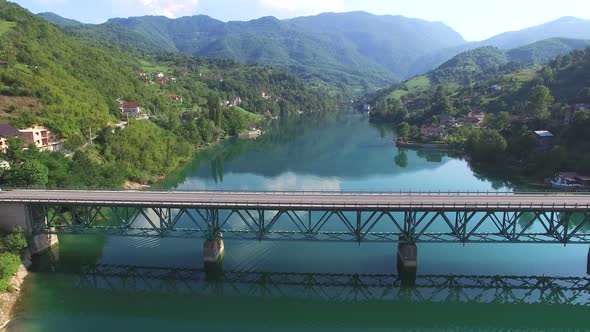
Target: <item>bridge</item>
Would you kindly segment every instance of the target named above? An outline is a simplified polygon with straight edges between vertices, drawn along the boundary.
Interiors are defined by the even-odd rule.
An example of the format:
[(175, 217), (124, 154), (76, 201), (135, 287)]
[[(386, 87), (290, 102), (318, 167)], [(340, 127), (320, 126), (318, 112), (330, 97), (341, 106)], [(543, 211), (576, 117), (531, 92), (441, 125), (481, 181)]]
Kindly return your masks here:
[[(52, 234), (98, 234), (122, 236), (167, 237), (197, 237), (205, 239), (205, 262), (215, 262), (223, 256), (223, 239), (247, 239), (259, 241), (318, 241), (381, 242), (398, 243), (398, 266), (403, 270), (416, 271), (417, 243), (523, 243), (590, 244), (590, 195), (570, 193), (367, 193), (309, 192), (214, 192), (130, 191), (75, 191), (15, 190), (0, 192), (0, 225), (9, 226), (22, 225), (33, 237), (53, 241)], [(590, 251), (588, 261), (590, 268)]]

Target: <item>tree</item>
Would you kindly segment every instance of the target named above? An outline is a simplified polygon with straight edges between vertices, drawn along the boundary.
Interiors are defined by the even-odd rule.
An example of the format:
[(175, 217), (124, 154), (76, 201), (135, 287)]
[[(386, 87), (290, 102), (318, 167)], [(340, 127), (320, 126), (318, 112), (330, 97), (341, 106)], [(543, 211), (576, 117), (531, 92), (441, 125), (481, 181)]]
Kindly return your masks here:
[(493, 128), (499, 131), (503, 131), (509, 127), (510, 123), (510, 116), (508, 112), (499, 112), (495, 117), (492, 124)]
[(408, 137), (410, 133), (410, 126), (407, 122), (403, 122), (396, 126), (395, 131), (398, 138), (398, 139), (402, 140), (406, 140)]
[(447, 92), (443, 85), (439, 85), (436, 90), (433, 100), (432, 112), (439, 115), (444, 114), (455, 115), (455, 110), (453, 107)]
[(483, 161), (488, 160), (492, 160), (498, 157), (498, 155), (504, 152), (507, 147), (507, 143), (503, 136), (496, 130), (483, 130), (478, 136), (473, 136), (468, 144), (470, 150), (474, 159)]
[(11, 185), (16, 187), (27, 186), (43, 186), (47, 184), (48, 180), (48, 168), (37, 160), (27, 160), (19, 164), (13, 166), (9, 172), (7, 172), (7, 182)]
[(527, 107), (528, 114), (533, 117), (540, 120), (544, 120), (548, 119), (550, 115), (549, 108), (554, 102), (554, 98), (551, 94), (550, 89), (543, 85), (536, 85), (531, 91), (529, 95)]
[(406, 168), (408, 165), (408, 160), (407, 153), (405, 149), (400, 149), (398, 153), (394, 158), (394, 161), (397, 166), (401, 168)]

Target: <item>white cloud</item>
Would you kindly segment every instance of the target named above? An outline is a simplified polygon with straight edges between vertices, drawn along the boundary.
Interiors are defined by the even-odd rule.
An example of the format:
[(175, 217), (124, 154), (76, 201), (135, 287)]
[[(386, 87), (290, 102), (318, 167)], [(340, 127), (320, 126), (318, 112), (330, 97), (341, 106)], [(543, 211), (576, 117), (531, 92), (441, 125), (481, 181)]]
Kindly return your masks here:
[(198, 6), (199, 0), (129, 0), (125, 1), (126, 5), (127, 15), (163, 15), (172, 18), (194, 15)]
[(345, 10), (344, 0), (259, 0), (259, 4), (262, 8), (270, 10), (275, 10), (281, 13), (288, 14), (305, 15), (316, 14), (324, 12), (339, 12)]

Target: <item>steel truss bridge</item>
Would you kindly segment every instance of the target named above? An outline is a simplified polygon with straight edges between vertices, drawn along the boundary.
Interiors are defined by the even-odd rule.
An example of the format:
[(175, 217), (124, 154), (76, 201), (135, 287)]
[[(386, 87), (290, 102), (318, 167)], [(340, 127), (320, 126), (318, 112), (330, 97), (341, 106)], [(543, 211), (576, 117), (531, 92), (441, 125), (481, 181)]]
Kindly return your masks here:
[(126, 191), (50, 191), (16, 190), (0, 192), (0, 204), (23, 204), (31, 224), (32, 234), (94, 234), (157, 237), (216, 237), (258, 240), (381, 242), (394, 242), (401, 239), (410, 243), (430, 242), (435, 243), (453, 242), (468, 243), (533, 243), (590, 244), (590, 194), (540, 194), (394, 193), (266, 192), (160, 192)]
[(208, 273), (201, 269), (143, 267), (122, 265), (84, 265), (74, 276), (74, 287), (152, 293), (211, 295), (234, 295), (258, 297), (297, 298), (316, 299), (341, 302), (358, 302), (381, 301), (410, 303), (419, 302), (500, 303), (521, 303), (566, 304), (590, 306), (590, 278), (555, 278), (551, 277), (440, 275), (417, 275), (415, 287), (404, 287), (402, 279), (396, 275), (297, 273), (254, 272), (236, 271), (224, 271), (212, 278)]

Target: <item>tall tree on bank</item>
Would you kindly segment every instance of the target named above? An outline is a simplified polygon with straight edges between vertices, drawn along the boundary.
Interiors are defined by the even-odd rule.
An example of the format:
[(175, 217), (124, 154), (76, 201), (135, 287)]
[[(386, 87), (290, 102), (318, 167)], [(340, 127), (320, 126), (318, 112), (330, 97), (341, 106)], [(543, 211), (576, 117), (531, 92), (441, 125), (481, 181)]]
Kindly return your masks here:
[(547, 120), (550, 116), (550, 106), (554, 103), (554, 98), (551, 94), (551, 92), (546, 86), (542, 85), (536, 85), (531, 91), (529, 95), (527, 106), (527, 111), (528, 115), (540, 120)]

